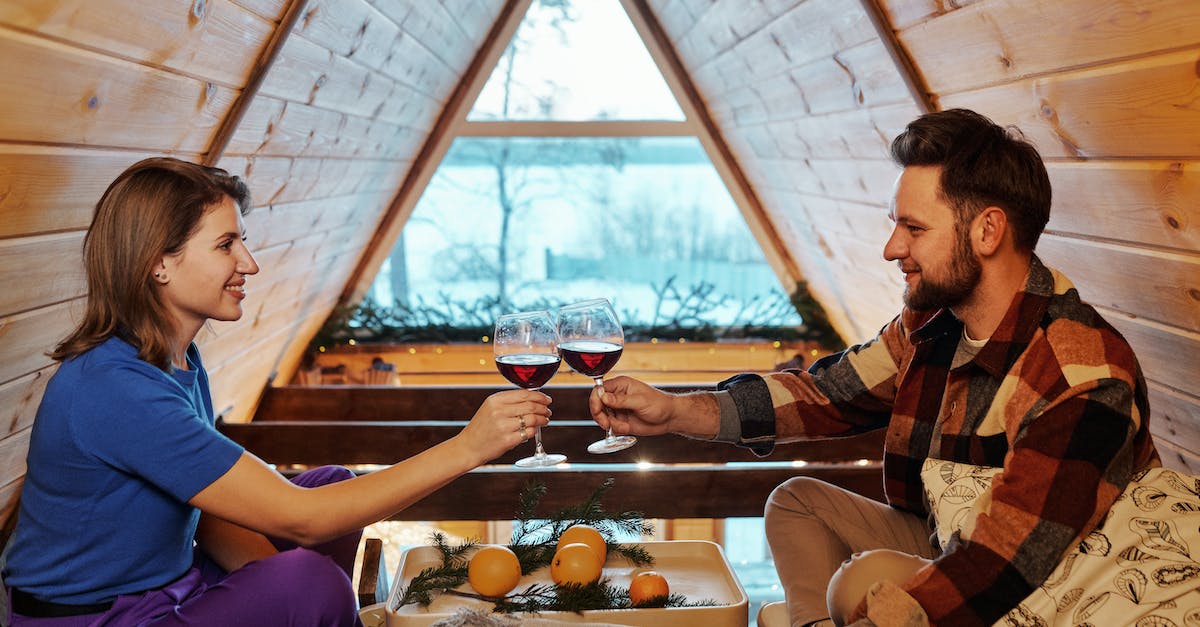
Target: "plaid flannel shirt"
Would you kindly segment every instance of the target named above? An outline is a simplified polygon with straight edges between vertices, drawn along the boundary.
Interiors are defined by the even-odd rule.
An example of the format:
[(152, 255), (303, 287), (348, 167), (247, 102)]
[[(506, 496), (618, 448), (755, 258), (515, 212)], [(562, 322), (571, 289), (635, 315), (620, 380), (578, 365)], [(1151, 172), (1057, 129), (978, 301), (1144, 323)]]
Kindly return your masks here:
[(884, 490), (890, 505), (924, 515), (927, 511), (919, 470), (927, 457), (1004, 468), (993, 481), (990, 505), (979, 515), (970, 541), (955, 537), (939, 558), (902, 587), (923, 606), (933, 624), (991, 625), (1043, 583), (1059, 560), (1097, 525), (1136, 471), (1160, 464), (1148, 430), (1147, 388), (1133, 351), (1119, 333), (1081, 300), (1069, 279), (1033, 258), (1025, 289), (1015, 296), (998, 328), (970, 362), (951, 368), (964, 326), (949, 311), (919, 312), (906, 309), (872, 340), (820, 360), (807, 371), (791, 370), (762, 376), (741, 374), (719, 384), (724, 436), (741, 429), (734, 441), (764, 455), (779, 441), (848, 435), (885, 427)]

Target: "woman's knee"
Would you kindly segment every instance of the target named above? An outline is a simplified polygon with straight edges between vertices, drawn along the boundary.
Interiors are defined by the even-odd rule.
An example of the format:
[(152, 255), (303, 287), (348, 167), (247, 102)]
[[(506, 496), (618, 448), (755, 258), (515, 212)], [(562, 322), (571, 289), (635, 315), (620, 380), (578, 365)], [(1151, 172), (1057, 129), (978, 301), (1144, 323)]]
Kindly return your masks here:
[(356, 600), (349, 577), (330, 557), (308, 549), (299, 548), (283, 552), (259, 562), (262, 578), (284, 594), (289, 596), (287, 602), (301, 615), (328, 617), (332, 620), (356, 612)]
[(305, 487), (315, 487), (335, 483), (353, 478), (355, 476), (353, 472), (346, 467), (334, 465), (327, 465), (308, 470), (297, 475), (291, 479), (292, 483)]

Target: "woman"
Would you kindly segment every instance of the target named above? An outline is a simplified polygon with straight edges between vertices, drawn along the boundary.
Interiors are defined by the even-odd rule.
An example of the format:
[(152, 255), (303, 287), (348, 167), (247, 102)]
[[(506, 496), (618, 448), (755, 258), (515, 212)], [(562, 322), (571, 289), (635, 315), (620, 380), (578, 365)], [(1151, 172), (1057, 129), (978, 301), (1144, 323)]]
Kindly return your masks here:
[(490, 396), (460, 434), (406, 461), (358, 478), (334, 466), (310, 471), (291, 482), (215, 430), (207, 377), (193, 340), (206, 321), (240, 319), (248, 278), (260, 270), (244, 242), (243, 216), (250, 206), (245, 183), (223, 171), (164, 157), (138, 162), (119, 176), (100, 199), (83, 245), (89, 292), (83, 322), (51, 355), (62, 363), (48, 385), (32, 430), (25, 484), (5, 575), (15, 625), (359, 625), (348, 575), (362, 527), (399, 511), (458, 476), (526, 440), (534, 428), (549, 423), (548, 396), (515, 389)]

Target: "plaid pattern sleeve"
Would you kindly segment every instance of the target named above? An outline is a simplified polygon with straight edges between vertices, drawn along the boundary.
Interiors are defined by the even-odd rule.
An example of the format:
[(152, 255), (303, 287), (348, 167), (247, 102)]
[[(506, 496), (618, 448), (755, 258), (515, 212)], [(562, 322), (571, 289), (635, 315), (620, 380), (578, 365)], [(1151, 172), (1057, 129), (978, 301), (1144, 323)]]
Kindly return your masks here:
[(817, 361), (807, 370), (788, 370), (764, 375), (741, 374), (721, 382), (717, 389), (728, 391), (733, 400), (741, 430), (741, 437), (736, 443), (763, 455), (770, 453), (776, 440), (784, 442), (812, 438), (845, 436), (885, 427), (889, 419), (902, 357), (909, 348), (903, 320), (898, 316), (882, 329), (878, 336), (870, 341)]
[[(1043, 583), (1063, 556), (1097, 526), (1136, 471), (1159, 464), (1146, 425), (1149, 411), (1146, 387), (1134, 354), (1124, 339), (1089, 306), (1081, 302), (1068, 280), (1035, 262), (1028, 290), (1017, 297), (1001, 326), (971, 365), (947, 374), (946, 395), (967, 408), (979, 407), (979, 413), (961, 419), (943, 403), (936, 436), (926, 439), (933, 457), (1004, 467), (993, 480), (990, 503), (979, 514), (969, 539), (953, 538), (940, 558), (903, 587), (924, 607), (932, 623), (950, 625), (992, 625)], [(1008, 444), (1001, 459), (986, 460), (982, 442), (997, 439)], [(986, 386), (991, 397), (987, 403), (969, 397)], [(959, 376), (969, 379), (961, 387), (955, 384)]]

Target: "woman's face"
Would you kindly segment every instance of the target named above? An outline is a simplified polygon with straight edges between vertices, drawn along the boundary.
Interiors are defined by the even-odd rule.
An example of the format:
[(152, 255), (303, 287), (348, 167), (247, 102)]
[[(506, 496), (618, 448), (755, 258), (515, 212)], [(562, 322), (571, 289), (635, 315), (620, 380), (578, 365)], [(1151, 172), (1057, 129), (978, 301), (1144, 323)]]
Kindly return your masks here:
[(242, 314), (242, 301), (246, 296), (245, 288), (246, 276), (256, 274), (259, 268), (244, 242), (244, 223), (235, 202), (226, 196), (222, 201), (211, 206), (202, 217), (198, 229), (177, 254), (163, 256), (161, 264), (155, 271), (164, 302), (179, 324), (179, 330), (190, 341), (208, 319), (230, 321), (239, 319)]

